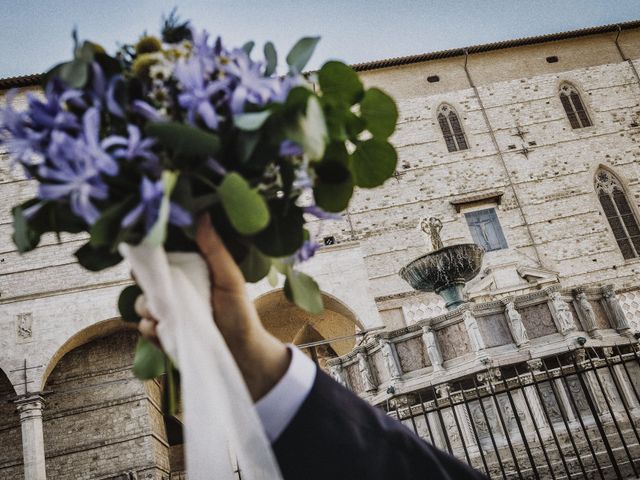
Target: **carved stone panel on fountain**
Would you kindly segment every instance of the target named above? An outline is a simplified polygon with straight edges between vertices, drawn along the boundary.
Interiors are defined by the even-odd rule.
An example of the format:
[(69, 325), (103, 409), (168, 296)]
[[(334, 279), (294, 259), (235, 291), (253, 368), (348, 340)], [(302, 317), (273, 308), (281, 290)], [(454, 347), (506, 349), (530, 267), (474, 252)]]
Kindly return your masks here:
[(513, 342), (503, 314), (493, 314), (493, 315), (483, 316), (478, 316), (477, 319), (481, 334), (487, 348), (508, 344)]
[(613, 328), (609, 321), (605, 310), (603, 306), (600, 302), (591, 302), (592, 306), (594, 310), (596, 322), (596, 327), (600, 329), (609, 329)]
[(552, 315), (546, 302), (539, 304), (520, 308), (518, 311), (521, 315), (524, 326), (530, 339), (552, 334), (557, 332), (557, 329), (554, 323)]
[(463, 322), (459, 322), (436, 331), (436, 336), (444, 362), (457, 357), (461, 357), (470, 353), (474, 353), (474, 349), (471, 346), (470, 341)]
[(426, 352), (426, 348), (420, 336), (416, 337), (401, 341), (396, 343), (396, 351), (397, 351), (402, 371), (406, 373), (432, 365)]

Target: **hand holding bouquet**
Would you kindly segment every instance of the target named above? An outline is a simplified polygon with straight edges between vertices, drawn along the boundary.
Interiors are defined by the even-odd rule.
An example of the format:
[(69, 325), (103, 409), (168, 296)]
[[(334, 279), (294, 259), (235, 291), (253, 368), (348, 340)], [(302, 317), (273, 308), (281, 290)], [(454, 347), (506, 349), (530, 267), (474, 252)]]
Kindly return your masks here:
[[(13, 109), (11, 92), (0, 114), (0, 142), (7, 146), (11, 160), (39, 185), (36, 197), (14, 208), (14, 241), (22, 253), (35, 248), (44, 232), (88, 232), (90, 240), (75, 253), (81, 266), (93, 271), (116, 265), (126, 255), (157, 316), (168, 327), (158, 335), (169, 355), (182, 369), (188, 463), (193, 474), (206, 471), (205, 451), (189, 454), (189, 442), (206, 443), (203, 435), (188, 434), (197, 430), (196, 419), (206, 406), (189, 401), (189, 397), (213, 395), (232, 410), (231, 394), (249, 397), (236, 383), (243, 382), (228, 360), (222, 340), (216, 339), (203, 283), (202, 269), (182, 253), (168, 260), (165, 252), (197, 252), (194, 236), (197, 215), (206, 211), (248, 282), (285, 275), (284, 294), (299, 306), (316, 314), (323, 309), (318, 285), (294, 266), (312, 256), (320, 245), (306, 226), (307, 220), (336, 218), (347, 206), (355, 186), (366, 188), (379, 186), (395, 172), (397, 156), (388, 139), (395, 129), (397, 113), (394, 101), (378, 88), (365, 89), (354, 70), (342, 63), (331, 60), (310, 76), (302, 73), (319, 39), (310, 37), (299, 40), (286, 56), (287, 74), (276, 76), (278, 57), (272, 42), (265, 44), (261, 61), (252, 59), (253, 41), (233, 50), (172, 15), (163, 23), (162, 39), (145, 35), (134, 45), (125, 45), (112, 57), (96, 43), (75, 41), (74, 58), (53, 68), (45, 75), (44, 96), (29, 95), (26, 111)], [(169, 361), (148, 342), (139, 342), (135, 370), (141, 378), (150, 378), (166, 371), (171, 379), (173, 371)], [(230, 433), (227, 442), (246, 457), (261, 433), (251, 432), (240, 440)], [(123, 318), (135, 320), (132, 304), (140, 290), (129, 286), (119, 300)], [(191, 288), (201, 295), (190, 302), (165, 299), (175, 290)], [(219, 363), (208, 390), (197, 370), (211, 365), (202, 363)], [(230, 426), (222, 418), (215, 431), (220, 436)], [(248, 427), (231, 427), (256, 429), (253, 416)], [(212, 392), (224, 384), (227, 392)]]

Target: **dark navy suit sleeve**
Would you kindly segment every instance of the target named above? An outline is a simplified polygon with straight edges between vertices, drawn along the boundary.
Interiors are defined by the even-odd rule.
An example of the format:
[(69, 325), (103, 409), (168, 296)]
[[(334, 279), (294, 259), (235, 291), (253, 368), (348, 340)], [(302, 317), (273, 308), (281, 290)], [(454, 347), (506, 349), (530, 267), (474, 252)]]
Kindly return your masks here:
[(482, 479), (486, 477), (453, 457), (429, 445), (399, 422), (391, 418), (379, 409), (373, 407), (341, 386), (322, 372), (318, 371), (312, 390), (289, 425), (274, 443), (273, 448), (285, 480), (376, 480), (381, 479), (401, 480), (418, 479), (449, 480)]

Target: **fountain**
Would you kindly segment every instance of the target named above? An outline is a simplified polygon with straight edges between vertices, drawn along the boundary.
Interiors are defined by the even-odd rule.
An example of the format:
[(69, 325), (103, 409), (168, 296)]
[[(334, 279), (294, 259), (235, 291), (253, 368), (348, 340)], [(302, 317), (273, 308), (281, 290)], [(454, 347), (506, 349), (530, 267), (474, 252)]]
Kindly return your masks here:
[(445, 300), (447, 309), (452, 310), (464, 303), (463, 292), (464, 285), (478, 274), (481, 268), (484, 252), (483, 248), (473, 243), (459, 244), (444, 247), (440, 235), (442, 223), (439, 219), (432, 217), (421, 220), (420, 227), (430, 238), (433, 251), (414, 260), (400, 270), (399, 275), (416, 290), (437, 293)]

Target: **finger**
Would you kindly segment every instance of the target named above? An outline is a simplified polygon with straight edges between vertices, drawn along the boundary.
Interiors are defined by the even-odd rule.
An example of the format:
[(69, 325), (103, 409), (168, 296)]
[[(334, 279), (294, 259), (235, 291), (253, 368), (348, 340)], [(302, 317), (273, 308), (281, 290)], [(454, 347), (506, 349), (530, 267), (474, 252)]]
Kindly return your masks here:
[(141, 293), (136, 299), (134, 305), (134, 310), (140, 317), (149, 319), (158, 322), (153, 316), (148, 309), (145, 295)]
[(199, 217), (198, 221), (196, 237), (196, 242), (204, 258), (207, 263), (214, 283), (216, 287), (232, 291), (243, 291), (245, 284), (243, 275), (233, 258), (225, 246), (222, 240), (213, 227), (209, 215), (205, 214)]

